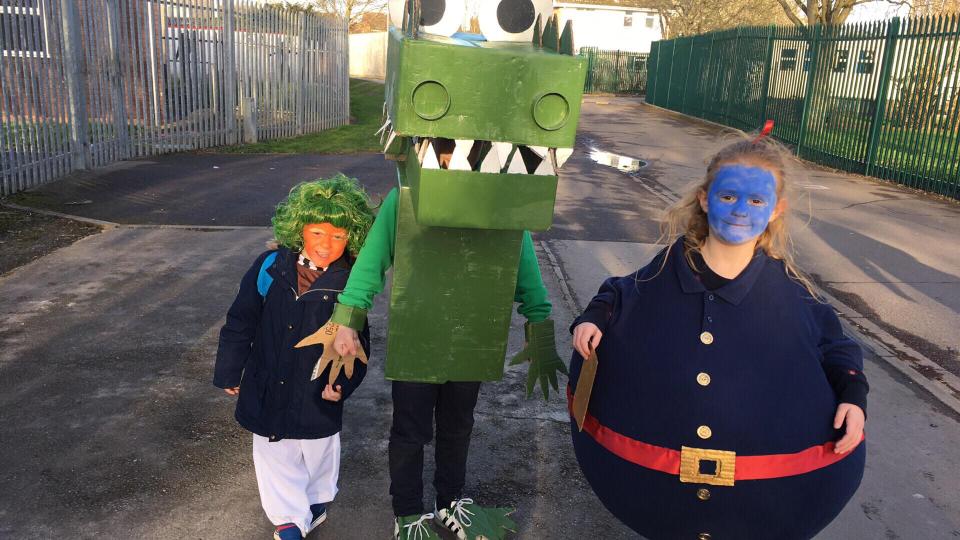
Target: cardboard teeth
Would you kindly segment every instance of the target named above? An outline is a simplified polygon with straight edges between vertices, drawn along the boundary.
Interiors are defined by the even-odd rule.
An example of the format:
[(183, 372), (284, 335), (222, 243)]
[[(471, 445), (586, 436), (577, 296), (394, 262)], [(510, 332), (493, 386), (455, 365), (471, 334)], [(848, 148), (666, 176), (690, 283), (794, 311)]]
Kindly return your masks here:
[(557, 168), (563, 167), (562, 166), (572, 154), (573, 152), (573, 148), (556, 148), (555, 151), (556, 160)]
[(424, 169), (440, 169), (440, 165), (433, 147), (432, 143), (428, 141), (426, 144), (426, 150), (421, 160), (422, 165), (420, 166)]

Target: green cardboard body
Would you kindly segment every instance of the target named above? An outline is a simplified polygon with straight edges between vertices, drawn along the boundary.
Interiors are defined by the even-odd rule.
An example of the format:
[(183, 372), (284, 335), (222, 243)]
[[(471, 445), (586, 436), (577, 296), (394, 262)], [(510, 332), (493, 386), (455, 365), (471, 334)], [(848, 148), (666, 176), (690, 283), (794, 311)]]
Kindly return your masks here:
[(440, 383), (451, 381), (493, 381), (502, 378), (508, 332), (516, 285), (523, 231), (486, 230), (424, 226), (418, 223), (414, 215), (412, 192), (402, 173), (399, 201), (385, 370), (387, 379), (395, 380)]
[(552, 222), (558, 179), (555, 175), (493, 174), (470, 171), (439, 169), (422, 169), (412, 146), (404, 163), (410, 188), (413, 206), (417, 222), (425, 226), (484, 229), (541, 231), (549, 229)]

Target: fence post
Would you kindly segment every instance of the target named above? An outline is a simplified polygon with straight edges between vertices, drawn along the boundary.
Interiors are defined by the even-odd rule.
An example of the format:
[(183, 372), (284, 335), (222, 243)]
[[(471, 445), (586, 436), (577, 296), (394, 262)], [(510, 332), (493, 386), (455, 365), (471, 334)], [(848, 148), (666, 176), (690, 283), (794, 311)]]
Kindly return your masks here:
[(659, 61), (659, 48), (660, 39), (658, 41), (651, 43), (651, 49), (648, 57), (647, 66), (647, 78), (645, 91), (646, 97), (646, 102), (655, 105), (657, 77), (657, 64)]
[(69, 117), (71, 158), (70, 165), (71, 170), (86, 169), (90, 168), (86, 89), (86, 65), (81, 46), (81, 30), (77, 3), (72, 0), (61, 0), (61, 16), (63, 27), (64, 64), (68, 94), (68, 113)]
[(767, 42), (766, 61), (763, 79), (761, 88), (762, 94), (761, 98), (760, 115), (758, 125), (762, 126), (767, 118), (766, 112), (768, 100), (770, 77), (772, 69), (773, 49), (775, 29), (775, 25), (770, 25), (769, 28)]
[(730, 121), (730, 112), (733, 102), (733, 87), (736, 80), (736, 69), (738, 60), (736, 56), (740, 52), (739, 47), (741, 28), (739, 25), (736, 29), (734, 45), (733, 50), (734, 50), (733, 67), (734, 68), (731, 74), (730, 81), (727, 87), (726, 106), (724, 111), (723, 122), (726, 125), (733, 125)]
[(811, 28), (811, 42), (808, 48), (810, 55), (810, 61), (803, 107), (801, 117), (800, 130), (796, 152), (799, 157), (806, 138), (807, 125), (812, 99), (812, 93), (818, 65), (819, 47), (819, 39), (821, 32), (821, 26), (818, 24)]
[(706, 70), (706, 81), (704, 86), (704, 90), (701, 102), (701, 118), (707, 118), (707, 97), (715, 92), (715, 84), (711, 84), (710, 80), (713, 58), (713, 54), (716, 32), (710, 32), (710, 44), (707, 57)]
[(681, 101), (680, 108), (680, 112), (686, 113), (686, 101), (687, 93), (686, 88), (689, 87), (690, 82), (689, 78), (692, 59), (694, 55), (695, 37), (690, 37), (690, 46), (688, 54), (688, 59), (684, 81), (684, 90)]
[(242, 122), (242, 142), (247, 144), (258, 143), (257, 111), (256, 98), (252, 97), (244, 97), (240, 102), (239, 111)]
[(299, 78), (299, 95), (297, 101), (297, 112), (298, 134), (302, 136), (305, 132), (305, 118), (307, 81), (306, 73), (307, 53), (306, 49), (307, 19), (307, 13), (299, 12), (300, 22), (300, 30), (298, 40), (298, 56), (299, 60), (298, 64)]
[(671, 40), (671, 58), (669, 66), (669, 75), (667, 85), (666, 99), (663, 108), (669, 109), (672, 80), (673, 71), (676, 47), (676, 38)]
[(884, 118), (890, 78), (900, 26), (900, 18), (894, 18), (889, 24), (884, 45), (884, 55), (878, 82), (877, 93), (874, 115), (872, 121), (870, 135), (867, 147), (866, 169), (865, 174), (872, 176), (876, 160), (881, 129)]
[(236, 77), (237, 67), (235, 57), (235, 23), (234, 0), (223, 0), (224, 58), (225, 81), (224, 86), (224, 111), (226, 122), (226, 129), (228, 137), (232, 137), (235, 142), (238, 138), (236, 121), (237, 119), (236, 105), (237, 95), (237, 81)]
[(120, 49), (119, 24), (119, 13), (118, 0), (106, 0), (108, 22), (107, 23), (111, 53), (111, 61), (109, 67), (109, 75), (111, 83), (114, 118), (114, 126), (116, 130), (119, 149), (118, 155), (122, 158), (128, 158), (131, 153), (129, 138), (128, 125), (125, 108), (125, 98), (123, 86), (123, 74)]

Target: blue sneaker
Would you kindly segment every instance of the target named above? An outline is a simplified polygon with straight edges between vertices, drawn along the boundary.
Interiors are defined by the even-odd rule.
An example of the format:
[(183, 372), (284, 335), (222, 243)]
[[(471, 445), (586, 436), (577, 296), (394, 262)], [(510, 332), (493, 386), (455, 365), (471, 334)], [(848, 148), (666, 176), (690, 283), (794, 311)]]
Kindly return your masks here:
[(292, 523), (278, 525), (275, 529), (273, 537), (274, 540), (302, 540), (303, 537), (298, 526)]
[(324, 503), (319, 503), (310, 505), (310, 509), (312, 513), (312, 520), (308, 530), (308, 533), (325, 521), (327, 517), (327, 511)]

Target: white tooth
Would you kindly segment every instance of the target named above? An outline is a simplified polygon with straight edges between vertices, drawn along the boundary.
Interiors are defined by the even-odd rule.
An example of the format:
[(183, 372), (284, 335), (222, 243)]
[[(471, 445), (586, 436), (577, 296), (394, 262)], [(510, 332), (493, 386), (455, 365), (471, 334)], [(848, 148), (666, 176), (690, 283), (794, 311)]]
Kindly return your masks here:
[(391, 123), (389, 119), (388, 119), (375, 134), (376, 135), (380, 135), (385, 132), (387, 128)]
[(425, 154), (421, 162), (422, 163), (421, 168), (424, 169), (440, 169), (440, 165), (437, 159), (436, 154), (431, 144), (433, 143), (427, 142), (425, 146)]
[(538, 146), (529, 146), (527, 147), (537, 155), (542, 158), (546, 159), (548, 151), (548, 147)]
[(554, 175), (555, 173), (554, 169), (549, 158), (543, 160), (537, 168), (534, 173), (536, 175)]
[(384, 146), (384, 152), (386, 152), (389, 148), (396, 136), (396, 132), (390, 128), (390, 132), (385, 145)]
[(448, 167), (449, 170), (471, 170), (471, 166), (467, 158), (460, 153), (455, 151), (451, 157)]
[(557, 167), (558, 168), (562, 167), (563, 165), (572, 154), (573, 152), (573, 148), (556, 148), (555, 152)]
[(501, 170), (506, 167), (507, 161), (514, 146), (510, 143), (504, 142), (492, 142), (492, 151), (496, 150), (499, 161)]
[(455, 140), (456, 144), (455, 151), (462, 151), (464, 155), (468, 155), (473, 147), (474, 140)]
[(517, 174), (528, 174), (523, 158), (519, 150), (517, 150), (514, 154), (508, 169), (506, 173)]
[(455, 147), (449, 164), (447, 169), (454, 170), (471, 170), (472, 168), (469, 162), (468, 157), (474, 143), (474, 140), (456, 140)]
[(432, 154), (431, 142), (430, 138), (425, 138), (420, 140), (420, 141), (417, 153), (418, 153), (418, 162), (423, 163), (426, 154), (429, 150)]
[(499, 156), (496, 146), (493, 146), (481, 163), (480, 172), (487, 173), (499, 173), (502, 169), (502, 160)]

